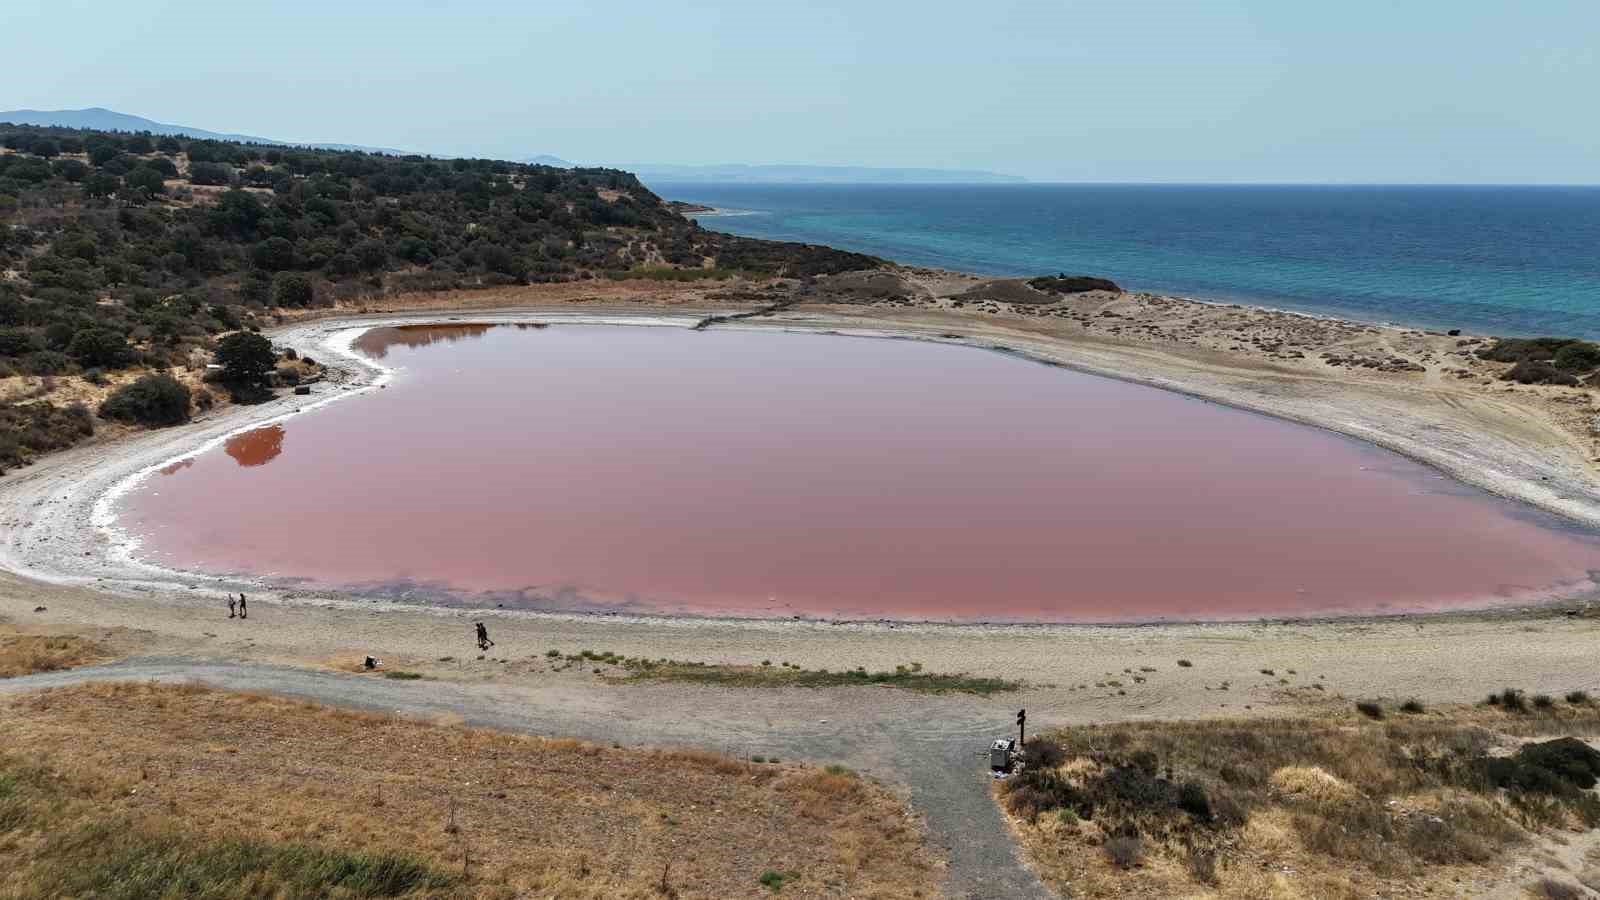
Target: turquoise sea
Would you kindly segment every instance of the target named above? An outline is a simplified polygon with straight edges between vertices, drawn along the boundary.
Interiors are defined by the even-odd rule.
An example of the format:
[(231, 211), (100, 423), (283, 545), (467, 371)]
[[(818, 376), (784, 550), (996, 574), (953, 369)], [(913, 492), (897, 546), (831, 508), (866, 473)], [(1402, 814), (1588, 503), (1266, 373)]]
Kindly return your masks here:
[(995, 275), (1028, 275), (1063, 271), (1110, 277), (1128, 288), (1424, 327), (1509, 335), (1560, 334), (1600, 339), (1600, 187), (1037, 185), (952, 186), (726, 185), (651, 183), (661, 197), (713, 206), (727, 213), (699, 217), (703, 226), (742, 235), (825, 244), (913, 264)]

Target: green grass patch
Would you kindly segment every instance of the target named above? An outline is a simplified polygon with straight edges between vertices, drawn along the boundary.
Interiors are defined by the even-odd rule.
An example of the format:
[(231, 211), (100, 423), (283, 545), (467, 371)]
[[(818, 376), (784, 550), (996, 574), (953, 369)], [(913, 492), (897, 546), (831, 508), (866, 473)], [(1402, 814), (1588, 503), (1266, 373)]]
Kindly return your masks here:
[(786, 882), (797, 880), (799, 876), (795, 871), (785, 871), (767, 870), (759, 877), (758, 882), (775, 894), (780, 892)]
[(226, 898), (261, 896), (304, 898), (335, 896), (368, 897), (398, 897), (419, 890), (449, 887), (454, 879), (413, 858), (394, 854), (352, 853), (303, 845), (229, 839), (207, 843), (177, 831), (150, 832), (121, 823), (94, 823), (49, 839), (44, 852), (44, 867), (30, 879), (41, 891), (40, 896), (91, 896), (105, 900), (132, 900), (149, 897)]
[(842, 671), (814, 670), (797, 667), (718, 665), (684, 661), (630, 659), (620, 663), (628, 672), (627, 681), (661, 680), (730, 687), (790, 687), (821, 688), (847, 686), (882, 685), (925, 693), (970, 693), (984, 696), (1022, 689), (1023, 681), (969, 675), (964, 673), (948, 674), (923, 672), (920, 664), (898, 667), (893, 671), (869, 672), (862, 668)]
[(422, 680), (425, 676), (419, 673), (408, 671), (388, 671), (383, 674), (386, 679), (397, 680)]

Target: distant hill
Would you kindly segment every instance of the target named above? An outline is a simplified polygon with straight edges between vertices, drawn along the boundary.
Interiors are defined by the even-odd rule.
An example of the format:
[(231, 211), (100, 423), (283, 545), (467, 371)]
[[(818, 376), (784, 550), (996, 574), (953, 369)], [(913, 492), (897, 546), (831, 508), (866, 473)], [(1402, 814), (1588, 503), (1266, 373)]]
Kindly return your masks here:
[(521, 161), (527, 164), (547, 166), (559, 168), (577, 168), (576, 164), (556, 156), (544, 154), (527, 157)]
[(980, 184), (1025, 183), (1027, 179), (1017, 176), (979, 170), (912, 168), (886, 168), (847, 166), (774, 165), (661, 165), (640, 163), (621, 166), (647, 183), (741, 183), (764, 184), (794, 183), (803, 184)]
[(284, 141), (243, 134), (220, 133), (194, 127), (157, 122), (146, 118), (97, 107), (72, 110), (20, 110), (0, 111), (0, 121), (21, 125), (64, 127), (113, 132), (147, 132), (157, 135), (168, 135), (266, 145), (311, 147), (317, 149), (381, 153), (391, 155), (414, 155), (411, 151), (337, 143)]

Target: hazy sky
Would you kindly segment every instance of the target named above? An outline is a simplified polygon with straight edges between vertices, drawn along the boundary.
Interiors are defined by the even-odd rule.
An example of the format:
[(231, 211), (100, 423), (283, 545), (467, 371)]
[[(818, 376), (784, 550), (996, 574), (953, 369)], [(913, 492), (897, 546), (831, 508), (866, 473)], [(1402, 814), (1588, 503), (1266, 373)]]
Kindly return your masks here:
[(550, 3), (537, 0), (275, 0), (271, 2), (4, 0), (0, 109), (102, 106), (167, 122), (293, 140), (341, 141), (444, 153), (517, 157), (545, 152), (588, 163), (789, 163), (986, 168), (1050, 181), (1600, 182), (1600, 0), (1054, 0), (809, 0), (777, 4), (748, 0), (620, 0)]

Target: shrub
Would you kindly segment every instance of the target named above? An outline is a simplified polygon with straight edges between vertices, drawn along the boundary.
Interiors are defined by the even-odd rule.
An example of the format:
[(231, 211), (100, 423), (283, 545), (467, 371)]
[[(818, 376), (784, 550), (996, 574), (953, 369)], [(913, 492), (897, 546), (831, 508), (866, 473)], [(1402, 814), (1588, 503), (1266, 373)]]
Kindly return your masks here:
[(1192, 662), (1187, 659), (1181, 659), (1176, 662), (1179, 667), (1188, 668), (1193, 666)]
[(1423, 704), (1418, 700), (1413, 698), (1406, 701), (1400, 706), (1401, 710), (1409, 714), (1422, 714), (1425, 710)]
[(1527, 360), (1540, 361), (1551, 361), (1561, 349), (1578, 341), (1573, 338), (1549, 337), (1537, 337), (1535, 338), (1499, 338), (1493, 345), (1478, 349), (1477, 354), (1481, 359), (1503, 362), (1519, 362)]
[(1571, 736), (1548, 741), (1523, 745), (1516, 753), (1508, 757), (1485, 758), (1479, 762), (1487, 784), (1513, 792), (1572, 798), (1578, 791), (1592, 789), (1600, 775), (1600, 752)]
[(44, 350), (31, 353), (22, 359), (22, 369), (29, 374), (39, 376), (62, 374), (68, 372), (72, 366), (72, 359), (65, 354), (52, 350)]
[(1213, 817), (1211, 803), (1205, 788), (1197, 782), (1188, 781), (1179, 786), (1177, 798), (1177, 806), (1197, 819), (1203, 821), (1208, 821)]
[(1533, 697), (1532, 701), (1535, 708), (1543, 710), (1547, 710), (1552, 708), (1554, 704), (1554, 700), (1551, 696), (1544, 694), (1538, 694)]
[(150, 374), (115, 390), (100, 407), (99, 413), (103, 418), (155, 427), (162, 427), (184, 423), (189, 418), (190, 390), (168, 374)]
[(774, 894), (779, 893), (786, 882), (797, 880), (800, 874), (790, 871), (767, 870), (759, 876), (758, 883), (767, 888)]
[(1142, 863), (1144, 854), (1143, 840), (1136, 835), (1126, 835), (1111, 838), (1106, 841), (1104, 847), (1106, 853), (1111, 862), (1118, 867), (1125, 870), (1136, 868)]
[(1585, 341), (1575, 341), (1557, 350), (1553, 358), (1554, 365), (1562, 370), (1584, 372), (1591, 371), (1600, 366), (1600, 346)]
[(1557, 368), (1552, 364), (1535, 360), (1524, 360), (1517, 363), (1502, 376), (1502, 380), (1512, 381), (1523, 384), (1547, 384), (1567, 386), (1575, 386), (1579, 383), (1576, 377)]
[(1491, 694), (1486, 702), (1490, 705), (1499, 707), (1507, 712), (1526, 712), (1527, 704), (1522, 691), (1507, 687), (1497, 694)]
[(1061, 273), (1055, 276), (1042, 276), (1030, 280), (1028, 284), (1035, 289), (1054, 294), (1070, 294), (1094, 291), (1106, 291), (1120, 294), (1123, 290), (1115, 282), (1102, 278)]
[(1584, 705), (1590, 703), (1590, 696), (1586, 691), (1580, 690), (1575, 690), (1566, 694), (1565, 699), (1569, 704), (1578, 705)]

